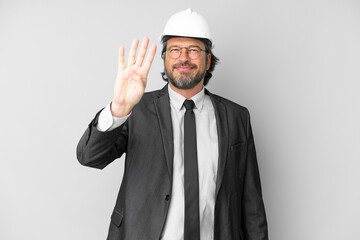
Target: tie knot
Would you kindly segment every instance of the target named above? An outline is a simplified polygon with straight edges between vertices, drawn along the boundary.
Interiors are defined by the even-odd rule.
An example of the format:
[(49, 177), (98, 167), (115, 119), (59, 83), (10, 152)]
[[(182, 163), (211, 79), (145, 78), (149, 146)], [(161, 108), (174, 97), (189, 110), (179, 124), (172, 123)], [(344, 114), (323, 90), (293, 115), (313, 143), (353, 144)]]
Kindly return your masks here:
[(194, 104), (195, 105), (193, 100), (190, 100), (186, 99), (183, 104), (185, 106), (186, 110), (191, 110), (194, 108)]

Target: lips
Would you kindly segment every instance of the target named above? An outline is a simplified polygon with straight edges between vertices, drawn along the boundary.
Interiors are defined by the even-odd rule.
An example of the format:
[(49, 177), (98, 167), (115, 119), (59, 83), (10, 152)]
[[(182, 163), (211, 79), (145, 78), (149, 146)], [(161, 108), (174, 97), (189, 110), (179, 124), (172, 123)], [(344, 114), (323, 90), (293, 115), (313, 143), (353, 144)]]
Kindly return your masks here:
[(176, 67), (177, 70), (182, 71), (189, 71), (193, 68), (189, 67)]
[(173, 64), (173, 69), (177, 69), (179, 71), (190, 71), (195, 68), (196, 68), (196, 65), (190, 64), (175, 64), (174, 66)]

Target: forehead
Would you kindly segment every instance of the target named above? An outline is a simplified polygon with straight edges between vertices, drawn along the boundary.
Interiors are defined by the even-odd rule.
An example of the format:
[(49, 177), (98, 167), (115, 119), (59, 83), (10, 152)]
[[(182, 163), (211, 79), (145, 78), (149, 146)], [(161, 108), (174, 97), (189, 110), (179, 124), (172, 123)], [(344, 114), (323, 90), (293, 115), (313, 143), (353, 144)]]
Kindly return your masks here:
[(198, 46), (202, 48), (206, 47), (205, 46), (205, 44), (201, 41), (197, 39), (191, 38), (179, 37), (175, 37), (170, 39), (167, 41), (167, 47), (176, 46), (186, 47), (189, 46)]

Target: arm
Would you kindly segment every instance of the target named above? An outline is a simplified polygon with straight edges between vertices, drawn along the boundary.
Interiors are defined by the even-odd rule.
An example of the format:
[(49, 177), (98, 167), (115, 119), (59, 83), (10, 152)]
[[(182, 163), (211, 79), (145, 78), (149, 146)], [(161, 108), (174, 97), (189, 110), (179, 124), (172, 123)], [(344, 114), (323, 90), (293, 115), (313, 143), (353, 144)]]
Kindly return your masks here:
[(267, 240), (268, 238), (267, 223), (264, 205), (262, 197), (261, 183), (256, 154), (253, 135), (250, 122), (250, 117), (248, 112), (247, 127), (247, 151), (244, 180), (243, 204), (242, 208), (243, 212), (242, 220), (244, 229), (245, 240)]
[[(115, 83), (114, 90), (114, 96), (110, 108), (112, 116), (119, 118), (129, 115), (134, 106), (138, 103), (143, 96), (147, 80), (147, 76), (156, 51), (156, 45), (152, 46), (144, 63), (143, 63), (149, 41), (149, 38), (144, 38), (138, 55), (136, 59), (136, 52), (139, 42), (137, 38), (133, 40), (126, 67), (124, 63), (124, 48), (120, 46), (119, 53), (119, 61), (118, 72)], [(128, 129), (127, 121), (120, 126), (110, 131), (99, 131), (97, 127), (99, 119), (100, 111), (90, 124), (78, 143), (77, 150), (77, 158), (82, 165), (98, 168), (102, 169), (125, 152), (127, 147)]]
[(127, 122), (118, 127), (111, 131), (103, 132), (97, 129), (100, 111), (91, 122), (81, 138), (77, 146), (77, 156), (78, 160), (82, 165), (97, 168), (102, 169), (110, 163), (117, 158), (121, 157), (121, 156), (125, 151), (126, 153), (128, 132), (127, 129)]

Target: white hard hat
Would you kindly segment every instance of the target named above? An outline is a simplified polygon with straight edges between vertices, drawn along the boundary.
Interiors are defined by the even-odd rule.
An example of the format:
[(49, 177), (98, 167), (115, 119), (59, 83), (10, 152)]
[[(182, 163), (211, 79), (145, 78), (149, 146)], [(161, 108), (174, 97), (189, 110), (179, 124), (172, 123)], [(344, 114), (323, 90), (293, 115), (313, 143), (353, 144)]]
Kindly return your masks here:
[(212, 43), (212, 38), (209, 26), (204, 17), (189, 8), (187, 9), (176, 13), (170, 17), (165, 26), (163, 33), (160, 38), (160, 40), (167, 35), (176, 36), (189, 37), (204, 38), (210, 40)]

